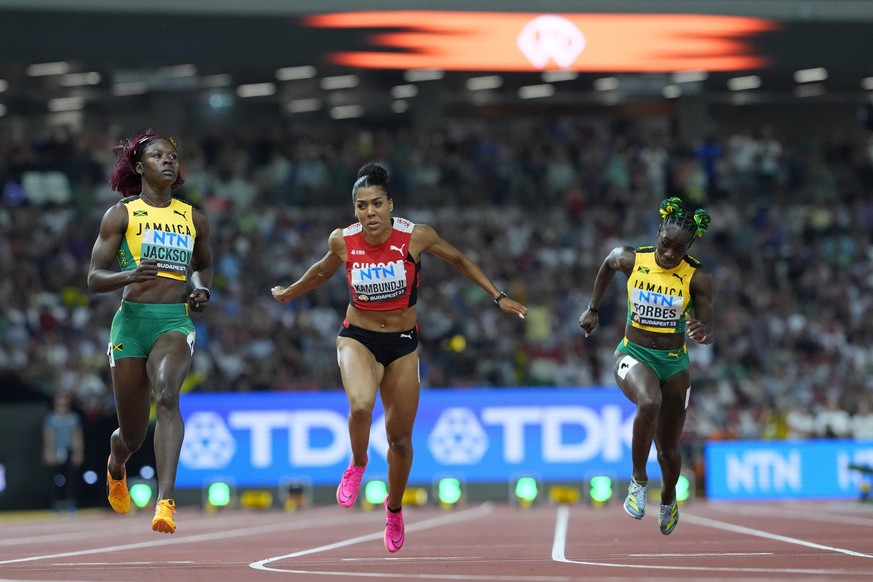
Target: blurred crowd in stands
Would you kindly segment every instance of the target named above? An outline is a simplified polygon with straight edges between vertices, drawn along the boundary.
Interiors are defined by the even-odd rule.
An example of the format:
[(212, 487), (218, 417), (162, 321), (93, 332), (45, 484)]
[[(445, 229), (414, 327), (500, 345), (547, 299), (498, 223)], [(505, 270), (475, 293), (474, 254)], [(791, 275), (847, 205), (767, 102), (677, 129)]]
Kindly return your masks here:
[[(479, 263), (499, 286), (531, 308), (523, 323), (500, 315), (489, 298), (440, 261), (424, 259), (420, 302), (421, 372), (423, 389), (493, 386), (561, 386), (585, 389), (612, 386), (612, 352), (622, 336), (626, 306), (621, 289), (614, 289), (601, 312), (601, 326), (586, 340), (577, 323), (601, 260), (613, 246), (653, 244), (659, 222), (658, 205), (669, 194), (710, 210), (713, 226), (691, 251), (714, 274), (718, 332), (714, 346), (690, 346), (693, 384), (687, 438), (781, 438), (828, 437), (873, 439), (873, 141), (863, 129), (836, 139), (785, 139), (770, 128), (720, 135), (695, 143), (680, 143), (661, 127), (624, 122), (516, 120), (512, 122), (447, 121), (439, 130), (279, 127), (266, 131), (177, 135), (186, 183), (178, 194), (202, 208), (210, 217), (217, 276), (208, 311), (194, 317), (198, 331), (194, 365), (183, 391), (340, 390), (334, 343), (348, 299), (344, 278), (338, 275), (321, 289), (290, 305), (273, 301), (268, 290), (275, 284), (288, 284), (325, 253), (329, 233), (354, 221), (350, 190), (359, 165), (374, 158), (389, 167), (396, 215), (429, 225)], [(0, 369), (3, 383), (49, 395), (70, 390), (84, 415), (112, 415), (107, 356), (108, 329), (121, 294), (90, 295), (84, 278), (101, 215), (119, 198), (106, 183), (120, 136), (105, 130), (56, 131), (24, 141), (0, 137)]]

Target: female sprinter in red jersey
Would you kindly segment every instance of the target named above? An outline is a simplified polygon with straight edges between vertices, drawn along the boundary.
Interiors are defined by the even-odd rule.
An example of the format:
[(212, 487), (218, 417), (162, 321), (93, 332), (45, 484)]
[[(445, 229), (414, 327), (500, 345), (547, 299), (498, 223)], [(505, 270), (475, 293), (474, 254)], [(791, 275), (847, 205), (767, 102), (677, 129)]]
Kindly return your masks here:
[(381, 393), (389, 448), (387, 457), (389, 490), (384, 503), (386, 514), (385, 546), (391, 553), (399, 551), (405, 541), (401, 505), (412, 463), (412, 431), (420, 393), (416, 304), (418, 295), (420, 260), (423, 253), (431, 253), (451, 264), (465, 277), (488, 293), (501, 311), (523, 318), (528, 310), (495, 286), (476, 263), (444, 239), (431, 227), (391, 216), (394, 204), (389, 188), (387, 170), (379, 164), (368, 163), (360, 169), (351, 193), (358, 222), (344, 229), (336, 229), (329, 237), (327, 254), (308, 269), (299, 280), (287, 287), (272, 287), (273, 298), (286, 303), (327, 282), (344, 264), (351, 299), (336, 344), (342, 381), (349, 401), (349, 433), (353, 457), (337, 489), (337, 502), (344, 507), (351, 507), (355, 502), (366, 465), (370, 431), (377, 392)]

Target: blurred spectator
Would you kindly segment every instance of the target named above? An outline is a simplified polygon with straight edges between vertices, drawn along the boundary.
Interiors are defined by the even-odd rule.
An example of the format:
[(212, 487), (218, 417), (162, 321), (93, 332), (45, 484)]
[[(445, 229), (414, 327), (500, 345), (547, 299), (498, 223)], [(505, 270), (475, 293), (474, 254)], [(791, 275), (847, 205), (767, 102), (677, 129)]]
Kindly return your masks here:
[(815, 436), (815, 419), (805, 403), (797, 403), (786, 415), (786, 438), (791, 440), (811, 438)]
[(857, 404), (857, 409), (851, 420), (851, 437), (856, 440), (873, 441), (873, 407), (869, 398), (861, 398)]
[[(694, 420), (686, 426), (690, 438), (701, 439), (718, 430), (738, 436), (805, 438), (814, 436), (808, 406), (835, 385), (842, 408), (873, 394), (873, 226), (873, 134), (862, 130), (790, 139), (768, 124), (710, 135), (705, 157), (672, 136), (668, 121), (613, 124), (581, 117), (554, 121), (518, 118), (513, 123), (448, 119), (438, 128), (358, 128), (306, 123), (184, 136), (186, 183), (179, 195), (200, 205), (212, 223), (217, 272), (211, 311), (198, 318), (198, 345), (191, 373), (204, 378), (195, 391), (276, 390), (339, 390), (340, 380), (330, 355), (337, 325), (332, 319), (348, 296), (339, 278), (297, 305), (279, 307), (262, 290), (316, 262), (331, 228), (350, 219), (346, 205), (350, 175), (365, 160), (378, 155), (399, 172), (394, 193), (412, 221), (433, 224), (461, 249), (494, 271), (495, 282), (537, 312), (519, 331), (507, 327), (440, 261), (425, 261), (421, 316), (431, 323), (421, 330), (422, 387), (534, 385), (588, 386), (611, 385), (611, 357), (626, 313), (621, 301), (603, 306), (600, 335), (585, 340), (575, 323), (585, 305), (598, 258), (616, 244), (642, 244), (654, 237), (659, 217), (636, 211), (676, 188), (705, 199), (715, 224), (699, 250), (720, 290), (719, 341), (705, 353), (695, 353)], [(101, 212), (115, 197), (105, 184), (114, 159), (105, 156), (119, 129), (93, 125), (84, 133), (67, 130), (21, 140), (0, 135), (0, 371), (20, 379), (46, 396), (67, 388), (88, 410), (112, 411), (105, 366), (106, 335), (119, 297), (84, 293), (90, 240), (96, 234)], [(40, 175), (26, 181), (34, 196), (28, 199), (22, 175), (37, 168)], [(495, 345), (476, 341), (496, 325)], [(67, 174), (67, 191), (52, 176), (58, 171)]]
[(849, 438), (851, 434), (851, 415), (845, 410), (840, 408), (838, 400), (835, 396), (829, 396), (824, 405), (819, 407), (814, 416), (815, 436), (822, 438)]
[(54, 397), (52, 410), (46, 415), (43, 426), (43, 462), (52, 470), (52, 506), (55, 511), (71, 511), (76, 510), (79, 474), (78, 469), (82, 464), (84, 457), (84, 441), (80, 417), (72, 408), (72, 395), (66, 391), (58, 391)]

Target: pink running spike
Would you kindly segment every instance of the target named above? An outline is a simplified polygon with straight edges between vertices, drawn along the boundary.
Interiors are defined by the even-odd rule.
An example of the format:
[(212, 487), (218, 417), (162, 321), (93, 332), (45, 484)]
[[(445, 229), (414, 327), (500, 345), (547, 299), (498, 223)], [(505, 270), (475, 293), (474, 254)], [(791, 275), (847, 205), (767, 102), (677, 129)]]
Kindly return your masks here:
[(337, 502), (342, 506), (347, 508), (352, 506), (356, 501), (360, 487), (361, 482), (366, 466), (358, 467), (354, 465), (354, 459), (352, 459), (349, 464), (348, 468), (344, 471), (341, 481), (338, 486), (336, 493)]
[(392, 553), (396, 553), (402, 548), (405, 538), (405, 531), (402, 513), (402, 509), (396, 513), (389, 511), (387, 504), (387, 495), (384, 502), (386, 517), (386, 524), (384, 540), (386, 549)]

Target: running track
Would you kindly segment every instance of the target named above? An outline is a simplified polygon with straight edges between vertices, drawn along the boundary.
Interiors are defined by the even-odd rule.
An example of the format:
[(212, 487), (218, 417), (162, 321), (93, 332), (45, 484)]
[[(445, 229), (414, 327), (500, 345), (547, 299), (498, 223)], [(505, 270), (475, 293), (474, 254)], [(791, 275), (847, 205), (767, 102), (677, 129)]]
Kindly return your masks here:
[(207, 582), (371, 580), (502, 581), (561, 582), (583, 580), (852, 580), (873, 579), (873, 505), (848, 502), (803, 502), (768, 504), (723, 504), (698, 500), (681, 507), (679, 526), (671, 536), (661, 536), (656, 523), (657, 504), (641, 522), (627, 517), (618, 503), (604, 507), (540, 505), (525, 510), (497, 502), (473, 503), (448, 511), (433, 507), (409, 507), (404, 510), (407, 528), (406, 545), (399, 554), (389, 555), (382, 543), (384, 517), (380, 507), (371, 511), (322, 506), (296, 512), (237, 510), (209, 515), (192, 506), (179, 508), (175, 536), (151, 533), (149, 511), (118, 516), (107, 510), (92, 510), (73, 515), (0, 514), (0, 581), (45, 581)]

